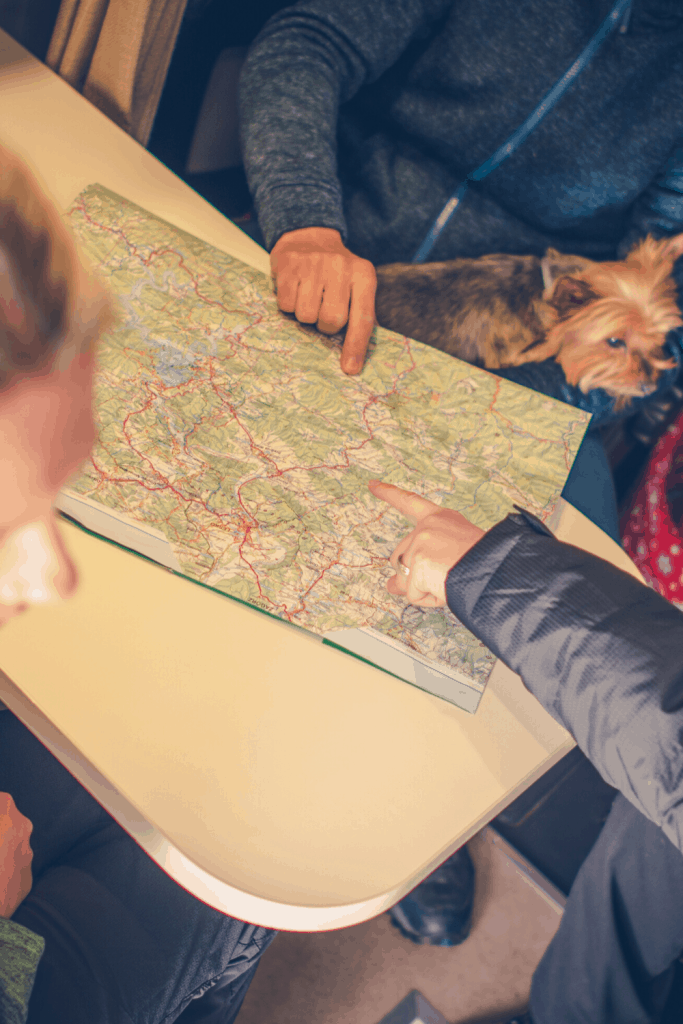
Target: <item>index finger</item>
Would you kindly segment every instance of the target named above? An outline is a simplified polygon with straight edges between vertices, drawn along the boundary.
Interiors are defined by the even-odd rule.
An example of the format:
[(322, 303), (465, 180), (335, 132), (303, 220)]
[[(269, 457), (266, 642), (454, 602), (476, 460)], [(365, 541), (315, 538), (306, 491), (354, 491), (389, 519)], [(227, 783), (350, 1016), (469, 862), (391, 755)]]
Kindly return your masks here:
[(429, 515), (440, 510), (440, 506), (414, 493), (393, 485), (377, 480), (371, 480), (368, 485), (371, 492), (374, 496), (390, 504), (410, 520), (415, 523)]
[(362, 368), (370, 338), (375, 324), (375, 306), (376, 278), (374, 273), (359, 274), (352, 279), (348, 324), (342, 351), (341, 364), (342, 370), (348, 374), (358, 373)]

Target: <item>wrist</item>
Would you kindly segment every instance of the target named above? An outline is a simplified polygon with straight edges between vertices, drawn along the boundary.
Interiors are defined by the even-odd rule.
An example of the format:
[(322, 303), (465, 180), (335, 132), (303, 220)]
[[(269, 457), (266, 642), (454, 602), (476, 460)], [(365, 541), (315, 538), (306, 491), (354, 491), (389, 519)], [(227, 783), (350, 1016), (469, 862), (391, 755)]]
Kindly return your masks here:
[(295, 229), (282, 233), (273, 247), (272, 252), (291, 244), (308, 244), (332, 249), (337, 248), (343, 244), (341, 234), (337, 229), (319, 226), (311, 226)]

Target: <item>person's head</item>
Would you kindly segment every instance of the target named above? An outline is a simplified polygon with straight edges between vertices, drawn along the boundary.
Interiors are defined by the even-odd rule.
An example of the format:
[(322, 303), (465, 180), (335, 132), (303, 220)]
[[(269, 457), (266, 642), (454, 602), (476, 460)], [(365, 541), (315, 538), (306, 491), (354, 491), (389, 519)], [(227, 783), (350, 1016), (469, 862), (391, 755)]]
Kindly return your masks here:
[(90, 411), (95, 340), (111, 320), (109, 298), (84, 265), (61, 218), (26, 167), (0, 147), (0, 624), (25, 607), (67, 596), (76, 585), (76, 573), (59, 533), (52, 508), (53, 498), (91, 450), (94, 429)]

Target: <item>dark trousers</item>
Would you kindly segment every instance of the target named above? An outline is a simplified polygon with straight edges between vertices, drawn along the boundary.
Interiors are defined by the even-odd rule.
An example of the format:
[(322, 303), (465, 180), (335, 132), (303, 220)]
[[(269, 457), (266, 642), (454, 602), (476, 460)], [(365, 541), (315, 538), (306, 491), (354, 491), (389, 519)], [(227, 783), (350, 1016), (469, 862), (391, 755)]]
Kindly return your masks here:
[(28, 1024), (167, 1024), (178, 1019), (184, 1024), (233, 1024), (260, 956), (276, 933), (234, 920), (203, 904), (170, 879), (138, 846), (8, 710), (0, 714), (0, 791), (11, 793), (19, 810), (33, 822), (33, 888), (12, 919), (46, 938), (45, 950), (39, 965), (29, 1005)]
[[(572, 886), (560, 927), (533, 976), (530, 1008), (534, 1024), (656, 1024), (664, 1011), (674, 978), (674, 964), (683, 951), (683, 855), (661, 832), (619, 793), (599, 837)], [(683, 1020), (683, 1005), (679, 1014), (669, 1019)]]

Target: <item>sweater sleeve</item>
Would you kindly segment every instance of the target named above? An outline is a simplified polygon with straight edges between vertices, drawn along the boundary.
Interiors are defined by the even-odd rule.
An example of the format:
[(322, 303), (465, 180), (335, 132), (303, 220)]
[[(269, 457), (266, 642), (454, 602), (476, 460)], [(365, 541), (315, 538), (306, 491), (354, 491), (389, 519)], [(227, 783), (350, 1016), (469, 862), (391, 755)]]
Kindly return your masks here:
[(0, 1021), (4, 1024), (25, 1024), (27, 1017), (29, 1000), (38, 964), (44, 949), (44, 939), (23, 926), (0, 916)]
[(448, 605), (456, 616), (517, 674), (550, 714), (573, 734), (578, 744), (608, 783), (621, 791), (634, 806), (663, 829), (668, 838), (683, 852), (683, 613), (637, 580), (598, 558), (531, 528), (521, 516), (510, 516), (487, 533), (450, 572), (447, 581)]
[(619, 245), (619, 255), (622, 259), (636, 242), (650, 233), (659, 238), (683, 231), (683, 143), (679, 143), (673, 148), (659, 174), (640, 196), (634, 205), (629, 232)]
[[(650, 234), (657, 238), (666, 237), (683, 232), (683, 141), (674, 147), (659, 174), (638, 199), (634, 205), (631, 221), (631, 226), (618, 248), (618, 257), (622, 259), (639, 240)], [(679, 292), (678, 301), (679, 305), (683, 310), (683, 256), (674, 263), (674, 275)]]
[(269, 251), (283, 232), (313, 225), (334, 228), (347, 237), (336, 159), (336, 130), (339, 105), (352, 97), (362, 85), (373, 81), (395, 62), (415, 36), (453, 4), (451, 0), (335, 0), (303, 0), (273, 16), (252, 45), (240, 79), (240, 117), (244, 165), (260, 224)]

